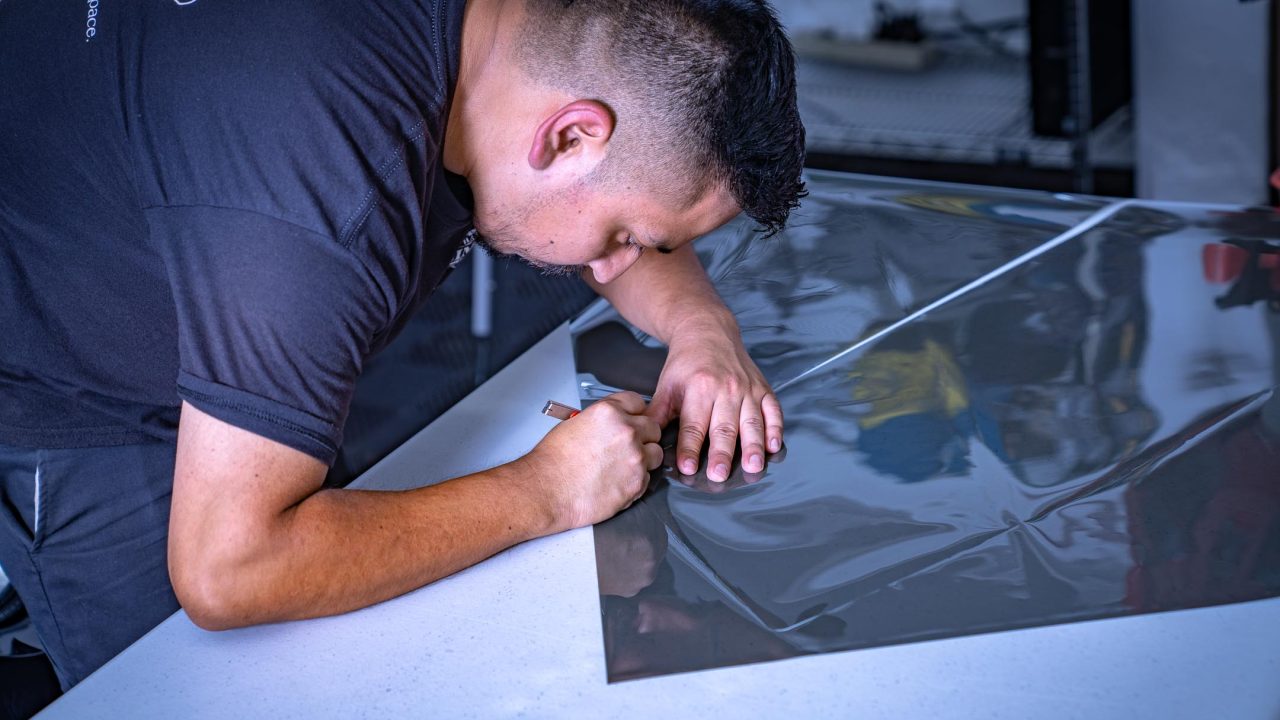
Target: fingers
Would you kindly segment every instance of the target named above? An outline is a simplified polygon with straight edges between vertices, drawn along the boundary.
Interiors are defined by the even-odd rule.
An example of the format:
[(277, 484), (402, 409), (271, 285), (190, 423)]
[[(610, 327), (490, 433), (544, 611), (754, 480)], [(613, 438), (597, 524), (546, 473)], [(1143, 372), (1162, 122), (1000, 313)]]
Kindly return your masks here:
[(630, 415), (639, 415), (644, 413), (646, 409), (646, 405), (644, 400), (639, 394), (629, 391), (623, 391), (611, 395), (604, 400), (611, 403)]
[(627, 482), (626, 487), (632, 489), (624, 490), (627, 494), (623, 503), (615, 512), (620, 512), (628, 508), (643, 497), (648, 492), (650, 481), (650, 473), (662, 465), (663, 459), (663, 449), (658, 443), (646, 442), (641, 447), (641, 453), (646, 471), (635, 483)]
[(722, 401), (717, 403), (713, 411), (710, 427), (708, 433), (709, 445), (707, 477), (714, 482), (724, 482), (728, 477), (737, 443), (742, 407), (740, 402)]
[(661, 438), (662, 429), (658, 422), (650, 417), (641, 415), (632, 417), (631, 424), (635, 429), (639, 440), (644, 443), (651, 443), (658, 444)]
[(761, 402), (767, 445), (770, 453), (777, 453), (782, 449), (783, 437), (783, 412), (777, 397), (771, 392), (764, 396)]
[(677, 448), (677, 468), (687, 476), (698, 471), (698, 457), (704, 442), (709, 440), (707, 475), (713, 482), (722, 482), (728, 477), (739, 439), (741, 440), (743, 469), (751, 474), (764, 471), (766, 451), (775, 452), (782, 447), (782, 410), (775, 396), (769, 393), (758, 402), (748, 399), (745, 403), (735, 398), (720, 398), (710, 410), (699, 398), (686, 397), (688, 403), (680, 418), (681, 424)]
[(760, 473), (764, 468), (764, 456), (765, 428), (760, 404), (749, 399), (741, 405), (739, 425), (743, 470), (748, 473)]
[(712, 410), (713, 397), (698, 394), (685, 397), (680, 418), (680, 429), (677, 442), (678, 469), (685, 475), (691, 475), (697, 472), (699, 456), (707, 433), (707, 429)]
[(661, 425), (666, 425), (674, 417), (675, 411), (671, 393), (660, 389), (653, 397), (648, 407), (645, 412), (646, 415), (652, 418)]
[(646, 467), (649, 471), (655, 470), (663, 464), (663, 449), (658, 443), (649, 442), (644, 444), (642, 449), (644, 454)]

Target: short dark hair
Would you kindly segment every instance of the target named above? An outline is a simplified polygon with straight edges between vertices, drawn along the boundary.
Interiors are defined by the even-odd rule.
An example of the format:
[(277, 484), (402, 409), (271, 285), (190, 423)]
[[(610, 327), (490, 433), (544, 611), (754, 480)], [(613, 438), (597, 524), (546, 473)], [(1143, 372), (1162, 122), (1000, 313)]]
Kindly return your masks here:
[(655, 175), (653, 168), (661, 168), (668, 188), (673, 170), (687, 182), (680, 190), (700, 190), (714, 183), (725, 183), (740, 208), (770, 235), (781, 229), (803, 195), (804, 131), (796, 105), (795, 61), (793, 50), (772, 9), (762, 0), (525, 0), (526, 22), (519, 52), (527, 73), (539, 81), (609, 105), (616, 115), (616, 125), (604, 171), (617, 175), (620, 163), (628, 174)]

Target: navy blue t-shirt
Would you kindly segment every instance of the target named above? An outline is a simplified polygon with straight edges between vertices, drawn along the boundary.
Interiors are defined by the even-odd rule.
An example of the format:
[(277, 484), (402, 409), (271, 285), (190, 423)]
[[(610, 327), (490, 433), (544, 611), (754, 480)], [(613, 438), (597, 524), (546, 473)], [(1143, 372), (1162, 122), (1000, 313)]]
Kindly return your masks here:
[(355, 380), (367, 358), (387, 343), (447, 272), (471, 225), (469, 191), (440, 164), (444, 131), (457, 70), (463, 4), (462, 0), (275, 0), (265, 3), (218, 0), (92, 0), (76, 2), (0, 1), (0, 444), (34, 447), (86, 447), (175, 438), (180, 399), (230, 423), (332, 463)]

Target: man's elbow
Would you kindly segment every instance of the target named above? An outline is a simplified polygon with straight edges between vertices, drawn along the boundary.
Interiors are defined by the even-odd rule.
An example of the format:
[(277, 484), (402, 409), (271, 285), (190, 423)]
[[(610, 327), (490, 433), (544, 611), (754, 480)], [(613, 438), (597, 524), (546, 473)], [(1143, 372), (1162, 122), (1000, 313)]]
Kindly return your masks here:
[(213, 553), (175, 554), (171, 543), (169, 564), (170, 580), (178, 601), (193, 623), (203, 629), (212, 631), (227, 630), (259, 623), (246, 601), (248, 595), (236, 580), (243, 575), (236, 568), (236, 563), (218, 559)]

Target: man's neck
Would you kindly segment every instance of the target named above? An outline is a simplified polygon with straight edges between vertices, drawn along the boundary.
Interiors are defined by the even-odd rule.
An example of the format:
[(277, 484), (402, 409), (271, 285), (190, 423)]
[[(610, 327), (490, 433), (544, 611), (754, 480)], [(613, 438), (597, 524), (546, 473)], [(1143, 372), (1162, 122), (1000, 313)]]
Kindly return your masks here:
[(497, 66), (505, 62), (502, 33), (503, 23), (512, 21), (511, 14), (523, 12), (518, 1), (502, 0), (468, 0), (464, 11), (458, 76), (444, 138), (443, 161), (446, 170), (467, 177), (475, 165), (475, 144), (482, 135), (481, 123), (486, 116), (482, 108), (485, 95), (495, 79)]

